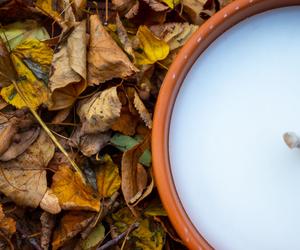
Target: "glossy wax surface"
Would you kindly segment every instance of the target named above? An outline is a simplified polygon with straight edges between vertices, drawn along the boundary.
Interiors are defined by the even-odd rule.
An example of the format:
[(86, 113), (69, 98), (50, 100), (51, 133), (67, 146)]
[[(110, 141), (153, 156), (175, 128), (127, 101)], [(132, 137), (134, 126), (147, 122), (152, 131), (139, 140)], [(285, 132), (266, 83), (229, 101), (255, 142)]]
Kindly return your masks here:
[(217, 39), (198, 59), (186, 77), (178, 95), (172, 116), (169, 139), (171, 170), (179, 197), (189, 217), (202, 236), (216, 249), (253, 250), (300, 249), (300, 150), (291, 150), (283, 143), (282, 134), (290, 130), (300, 134), (300, 7), (287, 7), (266, 12), (247, 19), (232, 28)]

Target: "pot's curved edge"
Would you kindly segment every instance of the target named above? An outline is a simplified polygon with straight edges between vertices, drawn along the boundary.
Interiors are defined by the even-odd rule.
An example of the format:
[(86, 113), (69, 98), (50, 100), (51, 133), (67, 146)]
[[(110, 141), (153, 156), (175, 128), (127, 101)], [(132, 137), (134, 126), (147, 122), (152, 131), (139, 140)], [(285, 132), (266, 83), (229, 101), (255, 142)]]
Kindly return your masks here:
[(153, 166), (155, 181), (163, 204), (169, 216), (172, 223), (180, 237), (189, 249), (213, 249), (197, 230), (189, 219), (178, 197), (171, 173), (168, 148), (170, 119), (177, 94), (184, 79), (187, 73), (197, 58), (212, 42), (229, 28), (248, 17), (262, 12), (276, 8), (295, 5), (300, 5), (300, 0), (236, 0), (218, 12), (203, 24), (192, 36), (180, 51), (170, 68), (161, 87), (155, 109), (153, 122), (152, 141)]

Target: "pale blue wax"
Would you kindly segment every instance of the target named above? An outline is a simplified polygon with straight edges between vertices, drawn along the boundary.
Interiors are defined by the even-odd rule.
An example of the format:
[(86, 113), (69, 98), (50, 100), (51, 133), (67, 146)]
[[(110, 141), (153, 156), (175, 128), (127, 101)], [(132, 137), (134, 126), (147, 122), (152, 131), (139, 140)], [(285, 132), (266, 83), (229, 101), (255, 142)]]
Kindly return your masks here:
[(178, 95), (172, 116), (169, 139), (171, 170), (179, 197), (190, 219), (201, 234), (215, 249), (246, 250), (288, 250), (300, 249), (300, 149), (291, 150), (285, 144), (282, 138), (283, 132), (292, 131), (300, 134), (300, 7), (288, 7), (270, 11), (248, 18), (221, 35), (197, 60), (188, 74)]

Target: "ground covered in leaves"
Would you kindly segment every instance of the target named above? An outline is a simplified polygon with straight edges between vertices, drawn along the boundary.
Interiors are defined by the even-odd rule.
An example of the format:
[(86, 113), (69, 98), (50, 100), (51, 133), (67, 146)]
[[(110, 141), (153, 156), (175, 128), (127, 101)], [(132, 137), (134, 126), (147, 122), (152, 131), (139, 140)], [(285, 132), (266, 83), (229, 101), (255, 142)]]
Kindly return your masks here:
[(0, 193), (0, 249), (137, 249), (141, 250), (184, 249), (181, 241), (174, 231), (160, 202), (152, 174), (150, 144), (153, 111), (160, 86), (169, 67), (179, 50), (196, 29), (210, 16), (229, 2), (225, 0), (114, 0), (110, 1), (62, 0), (0, 0)]

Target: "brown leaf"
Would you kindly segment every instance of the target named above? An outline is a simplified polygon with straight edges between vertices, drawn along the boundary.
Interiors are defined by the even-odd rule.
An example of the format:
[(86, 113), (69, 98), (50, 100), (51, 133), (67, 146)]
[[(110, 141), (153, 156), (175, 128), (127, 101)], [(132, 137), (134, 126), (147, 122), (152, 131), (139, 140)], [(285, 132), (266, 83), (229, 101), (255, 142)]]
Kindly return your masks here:
[(16, 223), (13, 218), (7, 217), (5, 215), (3, 211), (3, 208), (1, 203), (0, 206), (0, 231), (10, 238), (16, 231)]
[(144, 141), (128, 150), (123, 154), (122, 161), (122, 191), (126, 202), (129, 207), (135, 213), (133, 208), (129, 204), (132, 198), (136, 196), (144, 188), (145, 184), (141, 185), (140, 181), (143, 177), (145, 175), (145, 171), (140, 168), (142, 167), (138, 165), (139, 158), (143, 153), (149, 146), (149, 136), (144, 139)]
[(160, 11), (164, 11), (170, 8), (166, 5), (156, 0), (143, 0), (154, 10), (160, 12)]
[(83, 183), (82, 179), (79, 174), (72, 171), (68, 165), (63, 164), (59, 167), (58, 171), (54, 174), (52, 183), (51, 188), (54, 194), (58, 197), (60, 205), (62, 209), (70, 210), (81, 210), (100, 211), (100, 200), (98, 196), (94, 191), (93, 188), (84, 183)]
[(13, 79), (15, 81), (17, 77), (15, 70), (11, 61), (10, 56), (4, 43), (2, 39), (0, 37), (0, 87), (4, 87), (9, 86), (12, 82)]
[(109, 141), (111, 137), (111, 133), (109, 132), (100, 133), (92, 134), (86, 134), (80, 135), (80, 131), (78, 128), (73, 135), (72, 134), (70, 145), (73, 147), (77, 147), (85, 156), (90, 157), (93, 155), (97, 154), (100, 150), (106, 146)]
[(130, 61), (126, 55), (109, 34), (105, 29), (101, 23), (97, 15), (91, 15), (90, 18), (90, 43), (88, 55), (88, 84), (91, 85), (102, 83), (108, 80), (115, 78), (125, 78), (134, 74), (138, 70)]
[[(49, 81), (49, 89), (53, 92), (52, 97), (54, 104), (49, 108), (53, 110), (59, 109), (66, 108), (73, 104), (79, 94), (85, 89), (86, 71), (86, 20), (84, 20), (79, 23), (77, 23), (74, 29), (68, 38), (66, 43), (62, 45), (59, 51), (54, 54), (52, 65), (52, 72)], [(70, 98), (65, 98), (66, 94)], [(69, 93), (71, 89), (72, 93)]]
[(82, 123), (81, 134), (91, 134), (104, 132), (110, 129), (112, 125), (120, 116), (121, 108), (122, 106), (117, 93), (117, 87), (113, 87), (97, 93), (90, 98), (84, 100), (80, 102), (77, 111), (78, 114)]
[(51, 240), (53, 231), (55, 224), (55, 216), (49, 213), (45, 212), (43, 212), (40, 218), (41, 224), (42, 225), (41, 232), (41, 237), (40, 242), (41, 240), (41, 245), (42, 249), (47, 250), (49, 249), (49, 247)]
[(137, 15), (139, 8), (139, 1), (133, 0), (112, 0), (112, 2), (114, 6), (121, 15), (122, 16), (124, 16), (129, 19), (132, 18)]
[(62, 246), (82, 231), (92, 220), (95, 214), (90, 212), (74, 211), (70, 211), (62, 217), (59, 228), (54, 231), (52, 245), (52, 250), (56, 250)]
[(121, 183), (121, 179), (119, 175), (119, 171), (118, 166), (114, 163), (109, 155), (104, 155), (104, 156), (101, 160), (100, 165), (97, 169), (96, 173), (97, 181), (98, 192), (99, 192), (101, 198), (105, 198), (110, 197), (120, 188)]
[(144, 105), (142, 101), (136, 91), (134, 93), (134, 106), (137, 110), (141, 118), (145, 123), (148, 128), (151, 129), (152, 127), (152, 119), (150, 114)]
[(204, 6), (207, 1), (208, 0), (182, 0), (181, 3), (183, 6), (183, 11), (187, 14), (194, 24), (200, 25), (201, 24), (205, 21), (203, 20), (205, 19), (201, 18), (200, 14), (203, 10)]
[(40, 207), (45, 211), (52, 214), (57, 214), (61, 212), (61, 209), (58, 198), (53, 192), (52, 190), (48, 188), (43, 198), (40, 203)]
[(37, 140), (21, 155), (15, 159), (5, 162), (0, 162), (0, 190), (17, 204), (23, 206), (37, 207), (42, 199), (47, 189), (47, 184), (45, 167), (46, 167), (53, 156), (55, 147), (52, 142), (44, 132), (41, 132)]

